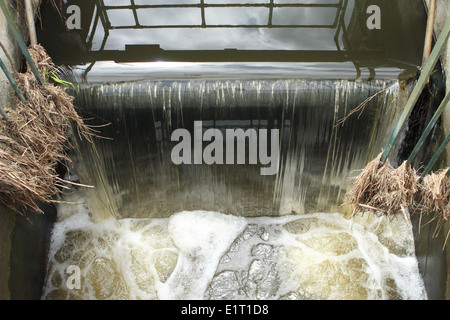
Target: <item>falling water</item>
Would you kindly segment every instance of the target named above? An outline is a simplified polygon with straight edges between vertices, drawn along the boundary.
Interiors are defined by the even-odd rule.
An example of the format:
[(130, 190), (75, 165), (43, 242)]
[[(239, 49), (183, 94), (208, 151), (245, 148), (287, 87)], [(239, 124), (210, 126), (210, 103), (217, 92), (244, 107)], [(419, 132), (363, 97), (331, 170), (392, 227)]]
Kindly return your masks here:
[[(94, 189), (78, 188), (64, 197), (65, 201), (78, 204), (59, 204), (59, 220), (54, 227), (44, 299), (381, 299), (425, 299), (424, 287), (418, 271), (411, 228), (403, 219), (381, 220), (371, 216), (349, 218), (348, 211), (342, 204), (352, 177), (380, 152), (388, 138), (405, 98), (396, 81), (386, 80), (363, 82), (344, 80), (208, 80), (144, 81), (92, 84), (79, 87), (75, 94), (75, 102), (91, 125), (97, 125), (102, 138), (95, 138), (93, 145), (74, 136), (78, 151), (73, 155), (80, 182), (92, 184)], [(273, 175), (260, 175), (260, 164), (173, 164), (170, 152), (177, 142), (171, 141), (173, 130), (183, 128), (194, 134), (194, 121), (201, 121), (204, 129), (279, 129), (279, 171)], [(78, 289), (67, 289), (69, 265), (79, 266), (83, 285)], [(349, 115), (352, 109), (364, 102), (364, 112)]]
[[(80, 152), (90, 183), (103, 190), (102, 198), (109, 211), (121, 218), (142, 218), (165, 217), (182, 210), (207, 210), (242, 216), (277, 216), (287, 214), (337, 210), (348, 187), (350, 174), (361, 168), (381, 151), (390, 127), (398, 112), (397, 102), (402, 100), (396, 83), (388, 81), (361, 83), (350, 81), (323, 81), (309, 82), (304, 80), (230, 81), (190, 81), (171, 82), (151, 81), (105, 84), (80, 89), (75, 102), (82, 107), (85, 118), (93, 118), (96, 125), (109, 124), (101, 129), (101, 135), (107, 139), (95, 139), (95, 149), (81, 141)], [(185, 164), (175, 165), (171, 158), (171, 151), (178, 142), (171, 141), (171, 133), (178, 128), (185, 128), (194, 136), (194, 121), (202, 121), (203, 132), (209, 128), (224, 129), (278, 129), (280, 134), (278, 174), (265, 176), (259, 174), (261, 165), (246, 164)], [(363, 113), (348, 117), (344, 125), (337, 125), (352, 109), (384, 89), (367, 104)], [(203, 148), (209, 143), (203, 141)]]

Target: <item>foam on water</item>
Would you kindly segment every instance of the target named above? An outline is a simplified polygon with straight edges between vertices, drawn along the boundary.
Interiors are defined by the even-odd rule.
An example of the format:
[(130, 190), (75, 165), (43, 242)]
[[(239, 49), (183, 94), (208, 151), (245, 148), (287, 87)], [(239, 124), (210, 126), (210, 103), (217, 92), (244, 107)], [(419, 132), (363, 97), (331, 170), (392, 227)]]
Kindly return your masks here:
[[(175, 214), (168, 218), (115, 220), (111, 218), (100, 222), (93, 222), (86, 206), (62, 204), (59, 208), (59, 220), (54, 227), (48, 261), (48, 273), (43, 298), (48, 299), (425, 299), (426, 295), (415, 256), (411, 227), (401, 219), (381, 221), (369, 216), (350, 220), (338, 213), (321, 213), (275, 217), (262, 217), (246, 218), (205, 211), (186, 211)], [(69, 289), (67, 285), (71, 273), (66, 273), (70, 264), (80, 267), (80, 288)]]

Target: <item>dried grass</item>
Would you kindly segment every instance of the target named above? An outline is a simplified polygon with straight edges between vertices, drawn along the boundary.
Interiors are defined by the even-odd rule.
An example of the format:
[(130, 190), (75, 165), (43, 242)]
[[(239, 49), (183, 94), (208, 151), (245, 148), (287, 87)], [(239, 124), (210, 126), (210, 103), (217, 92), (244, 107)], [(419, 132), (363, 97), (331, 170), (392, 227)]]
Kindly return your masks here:
[(450, 178), (447, 173), (450, 169), (449, 167), (448, 169), (426, 175), (423, 179), (418, 193), (416, 209), (423, 215), (432, 216), (430, 222), (436, 220), (436, 225), (435, 236), (438, 235), (444, 225), (444, 223), (449, 221), (450, 217)]
[(382, 164), (381, 159), (382, 153), (378, 157), (373, 160), (365, 167), (357, 178), (352, 188), (347, 194), (348, 201), (346, 204), (353, 204), (353, 215), (362, 212), (368, 211), (384, 215), (391, 215), (399, 213), (404, 213), (409, 208), (414, 205), (414, 199), (418, 186), (419, 178), (415, 171), (404, 163), (396, 169), (392, 169), (388, 161)]
[(2, 120), (0, 124), (0, 204), (20, 213), (27, 209), (41, 213), (40, 204), (52, 202), (55, 195), (60, 193), (67, 182), (61, 179), (56, 171), (56, 164), (70, 161), (64, 151), (68, 145), (68, 136), (73, 124), (79, 134), (91, 141), (91, 132), (78, 115), (73, 105), (73, 97), (68, 94), (60, 87), (48, 82), (48, 73), (55, 69), (50, 58), (40, 44), (29, 48), (30, 53), (38, 68), (42, 78), (46, 79), (44, 85), (40, 85), (29, 68), (26, 72), (17, 74), (16, 82), (26, 99), (25, 103), (18, 99), (14, 100), (15, 108), (7, 109), (8, 121)]
[(345, 205), (353, 205), (353, 215), (360, 213), (369, 212), (384, 216), (391, 216), (401, 214), (409, 222), (409, 211), (423, 215), (433, 215), (432, 220), (437, 219), (437, 223), (436, 236), (442, 228), (443, 224), (450, 219), (450, 177), (446, 174), (449, 169), (435, 173), (427, 174), (422, 180), (415, 170), (405, 163), (395, 169), (390, 166), (389, 162), (382, 163), (380, 154), (366, 166), (356, 178), (351, 190), (346, 195), (347, 200)]

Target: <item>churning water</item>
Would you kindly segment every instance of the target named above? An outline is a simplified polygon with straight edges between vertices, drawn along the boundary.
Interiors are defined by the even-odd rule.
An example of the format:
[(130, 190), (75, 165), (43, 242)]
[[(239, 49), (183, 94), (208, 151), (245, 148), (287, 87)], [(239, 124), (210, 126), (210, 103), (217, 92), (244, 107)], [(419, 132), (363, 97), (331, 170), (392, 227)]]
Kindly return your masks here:
[[(95, 224), (82, 204), (79, 207), (60, 207), (61, 221), (55, 226), (49, 264), (50, 268), (44, 295), (46, 299), (325, 299), (422, 299), (426, 297), (421, 277), (418, 270), (411, 230), (404, 220), (384, 221), (367, 218), (352, 221), (337, 213), (318, 213), (277, 217), (246, 218), (214, 212), (200, 211), (186, 211), (174, 214), (170, 218), (105, 220)], [(81, 289), (67, 289), (68, 275), (66, 271), (71, 264), (81, 268)]]
[[(403, 299), (424, 299), (426, 295), (415, 257), (412, 227), (401, 218), (390, 220), (367, 216), (350, 219), (341, 205), (351, 177), (381, 150), (391, 130), (404, 98), (396, 81), (375, 81), (367, 83), (351, 81), (259, 80), (192, 80), (188, 81), (142, 81), (81, 86), (75, 94), (77, 106), (98, 124), (110, 124), (101, 128), (102, 135), (110, 139), (95, 139), (94, 144), (76, 139), (78, 152), (73, 156), (81, 174), (95, 189), (73, 189), (63, 200), (82, 204), (59, 204), (59, 221), (55, 224), (48, 264), (48, 274), (43, 298), (48, 299)], [(279, 169), (276, 175), (260, 175), (260, 166), (247, 163), (230, 165), (185, 164), (175, 165), (170, 158), (171, 150), (175, 144), (169, 137), (176, 128), (185, 128), (193, 133), (193, 121), (202, 121), (204, 128), (263, 128), (280, 130)], [(363, 113), (349, 118), (343, 125), (337, 125), (355, 106), (373, 96)], [(69, 265), (80, 269), (80, 288), (67, 287), (70, 280)]]

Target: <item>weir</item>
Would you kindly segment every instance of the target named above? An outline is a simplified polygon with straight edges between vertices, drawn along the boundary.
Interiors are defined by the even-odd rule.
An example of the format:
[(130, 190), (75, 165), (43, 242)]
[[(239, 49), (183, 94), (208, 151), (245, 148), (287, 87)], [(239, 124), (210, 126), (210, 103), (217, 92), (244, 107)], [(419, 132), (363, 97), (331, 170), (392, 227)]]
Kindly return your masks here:
[[(95, 150), (88, 143), (80, 141), (80, 152), (88, 181), (96, 186), (97, 193), (103, 190), (101, 202), (111, 204), (106, 209), (121, 218), (167, 217), (176, 212), (188, 209), (216, 211), (243, 216), (277, 216), (285, 214), (317, 212), (335, 210), (340, 206), (350, 183), (349, 177), (380, 152), (404, 98), (397, 83), (389, 80), (366, 83), (344, 80), (331, 81), (283, 80), (225, 80), (143, 81), (94, 85), (80, 88), (75, 103), (81, 106), (84, 118), (94, 118), (92, 125), (110, 124), (101, 129), (103, 139), (95, 139)], [(187, 130), (194, 138), (194, 122), (202, 121), (202, 134), (211, 128), (223, 131), (240, 129), (279, 130), (278, 150), (269, 151), (277, 154), (278, 170), (272, 175), (260, 175), (261, 166), (237, 162), (238, 152), (236, 142), (232, 165), (208, 164), (202, 161), (190, 164), (173, 163), (172, 152), (179, 142), (171, 139), (173, 133), (180, 129)], [(343, 126), (338, 124), (354, 107), (380, 91), (384, 91), (367, 103), (365, 112), (358, 116), (348, 118)], [(201, 151), (209, 143), (200, 141)], [(248, 138), (244, 142), (248, 151), (250, 142)], [(194, 142), (191, 146), (194, 155)]]
[[(347, 80), (248, 80), (242, 79), (214, 80), (143, 81), (82, 85), (73, 92), (84, 117), (92, 119), (92, 125), (108, 124), (100, 129), (103, 138), (94, 139), (94, 148), (89, 141), (77, 139), (76, 167), (81, 168), (77, 182), (94, 184), (95, 190), (76, 189), (61, 200), (83, 203), (75, 207), (63, 204), (59, 206), (60, 219), (53, 231), (53, 241), (49, 256), (49, 270), (43, 298), (50, 299), (340, 299), (424, 299), (426, 295), (414, 255), (414, 243), (411, 227), (402, 218), (380, 221), (373, 217), (351, 219), (342, 204), (353, 175), (378, 153), (386, 142), (407, 95), (393, 79), (362, 82)], [(213, 128), (226, 134), (226, 130), (275, 129), (280, 133), (276, 151), (278, 170), (274, 175), (261, 175), (259, 165), (237, 162), (238, 142), (235, 146), (236, 161), (231, 164), (209, 164), (202, 161), (190, 164), (174, 162), (172, 152), (179, 142), (172, 139), (172, 134), (180, 129), (187, 130), (193, 138)], [(65, 269), (69, 265), (79, 266), (84, 285), (78, 290), (67, 290)], [(343, 120), (355, 106), (368, 98), (372, 97), (361, 114)], [(201, 140), (190, 145), (192, 155), (197, 144), (201, 150), (209, 144)]]
[[(74, 104), (82, 117), (98, 134), (91, 144), (73, 131), (70, 169), (60, 173), (73, 183), (57, 201), (57, 215), (45, 261), (47, 268), (41, 299), (426, 299), (435, 287), (426, 287), (416, 255), (415, 230), (403, 217), (381, 218), (368, 214), (352, 217), (344, 198), (358, 172), (384, 149), (412, 89), (420, 67), (426, 16), (422, 1), (367, 1), (325, 0), (312, 3), (305, 1), (235, 1), (225, 4), (218, 1), (107, 1), (79, 1), (67, 1), (60, 12), (48, 4), (41, 6), (42, 21), (37, 36), (57, 65), (64, 65), (58, 77), (74, 84), (66, 89), (74, 96)], [(429, 96), (423, 96), (390, 159), (393, 167), (402, 162), (442, 96), (439, 69), (432, 78)], [(71, 31), (58, 15), (71, 5), (81, 8), (81, 29), (71, 17)], [(381, 28), (368, 29), (368, 5), (378, 5), (383, 18)], [(227, 147), (227, 132), (256, 132), (257, 138), (237, 134), (233, 150)], [(180, 143), (174, 132), (190, 136), (190, 154)], [(423, 151), (414, 165), (419, 166), (430, 156)], [(276, 143), (270, 140), (271, 131), (279, 134)], [(77, 187), (78, 182), (94, 188)]]

